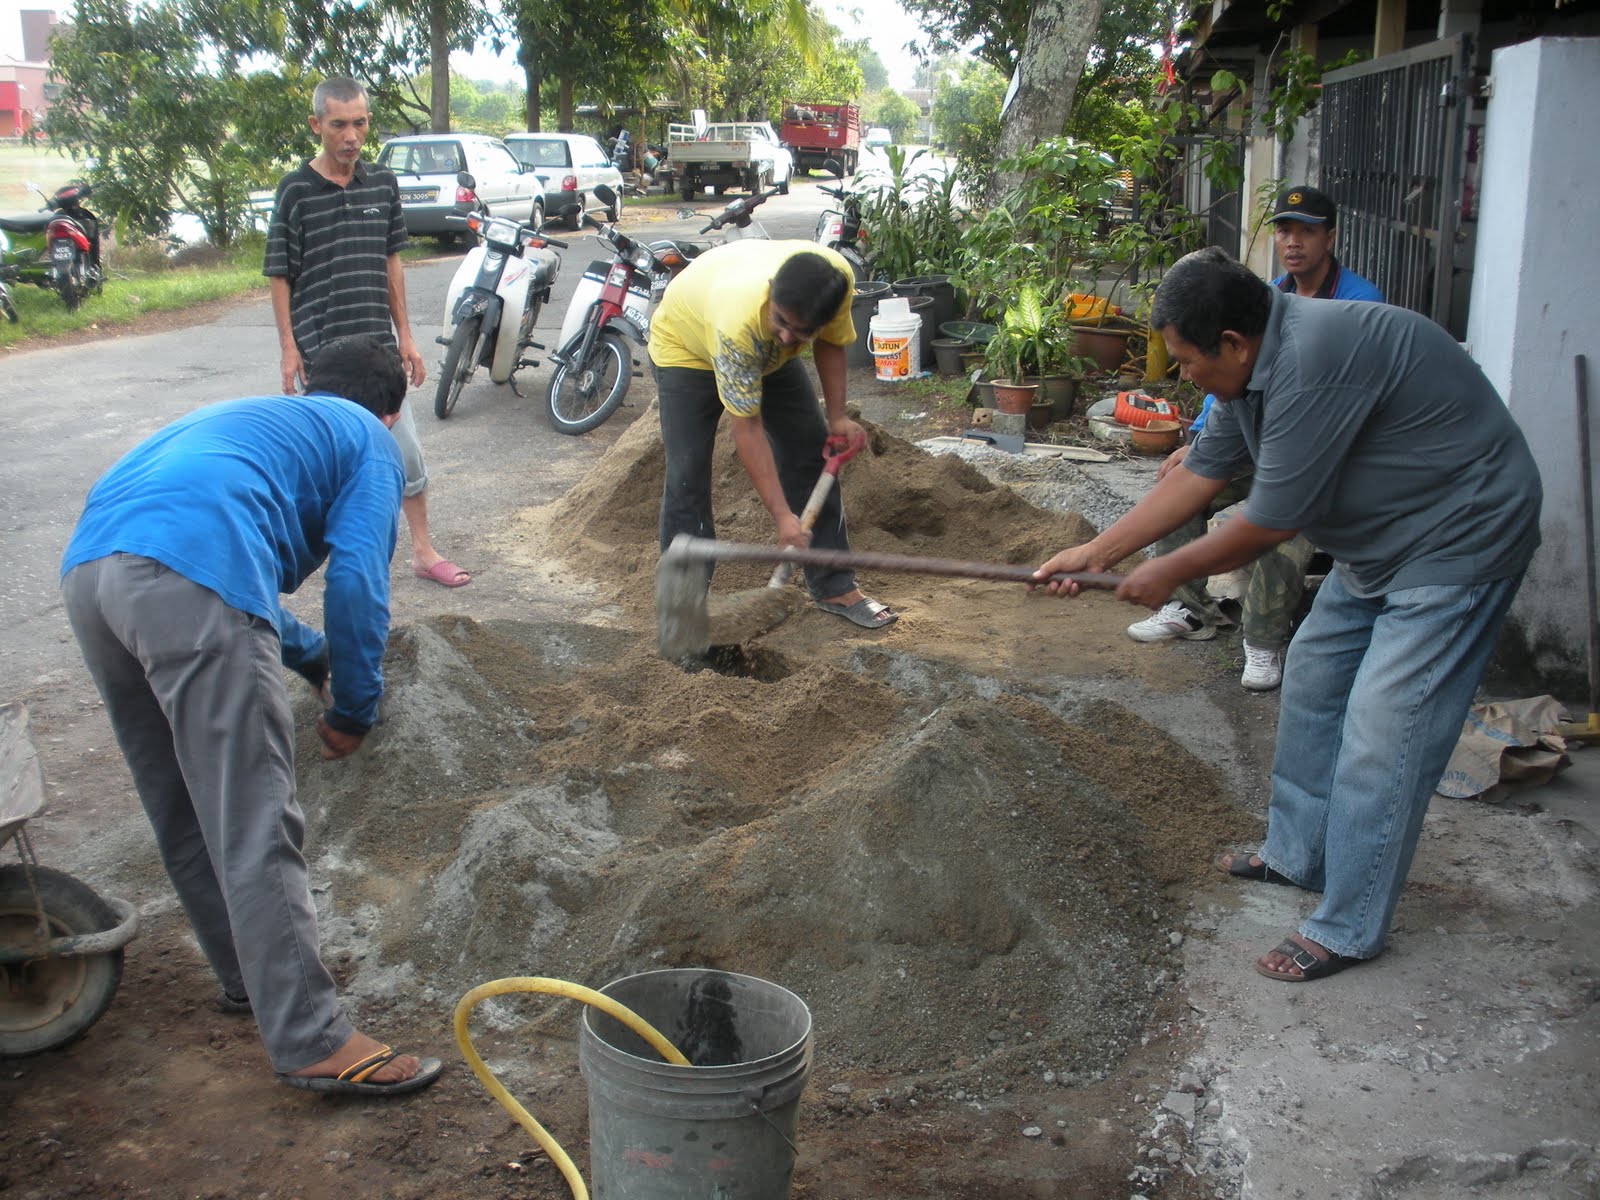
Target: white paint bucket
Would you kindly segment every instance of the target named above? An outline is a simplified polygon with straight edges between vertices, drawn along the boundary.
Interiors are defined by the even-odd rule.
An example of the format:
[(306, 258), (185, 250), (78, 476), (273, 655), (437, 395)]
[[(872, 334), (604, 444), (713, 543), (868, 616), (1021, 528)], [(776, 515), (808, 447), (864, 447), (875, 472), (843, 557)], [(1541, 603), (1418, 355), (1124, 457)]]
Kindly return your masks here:
[(888, 381), (901, 381), (921, 375), (921, 335), (923, 323), (920, 316), (909, 314), (909, 307), (903, 299), (898, 304), (907, 311), (902, 315), (887, 315), (884, 311), (892, 302), (882, 301), (878, 314), (871, 319), (869, 343), (874, 361), (876, 379)]

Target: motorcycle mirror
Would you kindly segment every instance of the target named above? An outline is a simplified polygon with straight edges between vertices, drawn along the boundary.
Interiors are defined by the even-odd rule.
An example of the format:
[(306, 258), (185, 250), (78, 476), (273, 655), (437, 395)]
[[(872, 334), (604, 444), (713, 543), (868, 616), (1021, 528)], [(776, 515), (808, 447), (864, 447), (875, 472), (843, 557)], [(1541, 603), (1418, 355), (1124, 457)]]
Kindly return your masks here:
[(476, 181), (474, 176), (470, 172), (464, 171), (460, 171), (456, 177), (459, 185), (467, 189), (476, 192)]
[(593, 189), (595, 195), (605, 203), (607, 207), (611, 207), (615, 205), (617, 197), (615, 192), (610, 186), (603, 184), (599, 184)]
[(823, 166), (824, 170), (836, 178), (842, 179), (844, 174), (843, 165), (839, 160), (833, 158), (829, 158), (824, 161)]

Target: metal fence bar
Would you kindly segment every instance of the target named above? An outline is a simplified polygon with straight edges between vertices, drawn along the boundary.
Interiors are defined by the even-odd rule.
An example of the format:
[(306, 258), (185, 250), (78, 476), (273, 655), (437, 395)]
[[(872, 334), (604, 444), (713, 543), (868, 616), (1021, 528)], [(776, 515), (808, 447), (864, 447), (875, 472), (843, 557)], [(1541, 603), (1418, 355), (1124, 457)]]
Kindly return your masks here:
[(1464, 169), (1467, 81), (1471, 66), (1471, 45), (1465, 34), (1326, 74), (1323, 80), (1320, 153), (1322, 185), (1340, 207), (1338, 256), (1353, 270), (1375, 282), (1388, 301), (1423, 312), (1461, 338), (1465, 330), (1451, 327), (1456, 267), (1455, 252)]

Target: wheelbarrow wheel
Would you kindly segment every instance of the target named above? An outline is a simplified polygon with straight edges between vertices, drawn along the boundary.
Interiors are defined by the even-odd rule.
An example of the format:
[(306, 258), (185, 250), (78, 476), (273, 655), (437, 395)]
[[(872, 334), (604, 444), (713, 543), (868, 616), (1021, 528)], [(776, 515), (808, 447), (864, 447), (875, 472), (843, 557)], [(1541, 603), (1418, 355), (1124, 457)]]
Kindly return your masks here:
[[(107, 1010), (119, 985), (123, 966), (122, 949), (105, 953), (70, 957), (44, 957), (27, 961), (0, 963), (0, 1057), (21, 1057), (61, 1047), (85, 1033)], [(11, 951), (40, 942), (39, 907), (45, 912), (49, 939), (107, 931), (117, 926), (117, 915), (94, 890), (70, 875), (45, 867), (32, 867), (33, 888), (21, 864), (0, 867), (0, 945)]]

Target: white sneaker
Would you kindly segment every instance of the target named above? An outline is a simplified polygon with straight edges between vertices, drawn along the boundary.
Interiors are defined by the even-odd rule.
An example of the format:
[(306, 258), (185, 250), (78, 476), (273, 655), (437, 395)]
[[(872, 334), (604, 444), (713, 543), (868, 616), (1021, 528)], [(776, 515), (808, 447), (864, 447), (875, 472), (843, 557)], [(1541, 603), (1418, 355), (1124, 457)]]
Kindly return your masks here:
[(1193, 615), (1181, 602), (1171, 601), (1152, 616), (1129, 626), (1127, 632), (1135, 640), (1142, 642), (1156, 642), (1175, 639), (1192, 640), (1207, 640), (1216, 636), (1215, 626)]
[(1240, 682), (1244, 688), (1255, 691), (1269, 691), (1279, 687), (1282, 679), (1282, 656), (1280, 652), (1255, 647), (1246, 640), (1243, 644), (1245, 663)]

